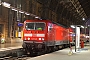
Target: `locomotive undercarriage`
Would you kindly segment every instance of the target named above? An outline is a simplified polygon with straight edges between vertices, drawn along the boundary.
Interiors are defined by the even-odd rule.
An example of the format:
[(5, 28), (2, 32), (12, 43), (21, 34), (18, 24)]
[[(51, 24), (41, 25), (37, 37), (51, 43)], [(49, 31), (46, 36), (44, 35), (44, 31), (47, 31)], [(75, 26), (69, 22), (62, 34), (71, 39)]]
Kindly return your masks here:
[(34, 54), (34, 53), (37, 54), (39, 52), (44, 52), (45, 50), (45, 44), (43, 43), (31, 43), (23, 42), (23, 46), (22, 44), (23, 48), (25, 48), (25, 49), (27, 53)]
[(64, 48), (69, 46), (69, 44), (65, 44), (57, 45), (47, 46), (47, 44), (43, 43), (45, 42), (39, 43), (32, 42), (32, 43), (28, 41), (27, 42), (23, 42), (23, 48), (25, 48), (26, 52), (32, 54), (38, 54), (39, 52), (42, 53), (40, 52), (45, 53), (47, 53), (56, 51)]

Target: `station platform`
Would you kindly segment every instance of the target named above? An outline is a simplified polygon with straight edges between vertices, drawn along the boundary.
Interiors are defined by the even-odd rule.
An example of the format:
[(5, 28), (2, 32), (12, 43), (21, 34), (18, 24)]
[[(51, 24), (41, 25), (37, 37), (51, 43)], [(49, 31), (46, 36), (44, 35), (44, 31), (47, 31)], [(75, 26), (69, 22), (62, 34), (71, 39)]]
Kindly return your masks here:
[[(70, 48), (66, 48), (58, 51), (46, 54), (34, 57), (27, 59), (28, 60), (90, 60), (90, 45), (85, 45), (85, 47), (81, 49), (78, 49), (75, 53), (75, 46), (72, 47), (72, 52), (74, 53), (70, 54), (72, 53), (68, 53), (70, 52)], [(0, 44), (0, 52), (4, 51), (9, 50), (22, 48), (22, 43), (23, 41), (22, 40), (18, 38), (19, 39), (13, 39), (11, 43), (8, 43)], [(2, 53), (0, 53), (0, 54), (1, 54)]]
[(12, 39), (13, 40), (9, 43), (0, 43), (0, 52), (3, 51), (15, 49), (22, 48), (22, 43), (23, 41), (19, 38), (16, 38)]
[(39, 56), (32, 58), (26, 60), (90, 60), (90, 46), (85, 46), (84, 48), (80, 49), (75, 52), (75, 47), (72, 48), (72, 52), (74, 53), (70, 54), (69, 55), (70, 49), (71, 48), (68, 48), (61, 50), (51, 53)]

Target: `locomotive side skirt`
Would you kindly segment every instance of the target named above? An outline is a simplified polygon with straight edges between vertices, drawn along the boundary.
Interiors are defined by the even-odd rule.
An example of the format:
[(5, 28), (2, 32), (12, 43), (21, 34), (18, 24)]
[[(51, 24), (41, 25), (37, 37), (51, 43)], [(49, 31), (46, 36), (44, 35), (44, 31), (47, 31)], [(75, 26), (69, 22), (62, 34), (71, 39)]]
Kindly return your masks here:
[(69, 44), (69, 41), (68, 40), (64, 41), (63, 40), (61, 41), (49, 41), (47, 42), (47, 46), (53, 46), (58, 45)]

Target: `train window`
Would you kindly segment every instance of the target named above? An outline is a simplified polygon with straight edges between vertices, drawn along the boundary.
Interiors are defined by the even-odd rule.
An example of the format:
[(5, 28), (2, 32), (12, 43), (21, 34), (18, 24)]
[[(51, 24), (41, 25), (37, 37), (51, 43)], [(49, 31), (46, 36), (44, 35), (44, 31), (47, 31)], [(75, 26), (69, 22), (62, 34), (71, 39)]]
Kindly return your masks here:
[(26, 26), (25, 26), (27, 30), (34, 30), (34, 23), (26, 23)]
[(45, 23), (35, 23), (35, 30), (44, 30), (45, 26)]

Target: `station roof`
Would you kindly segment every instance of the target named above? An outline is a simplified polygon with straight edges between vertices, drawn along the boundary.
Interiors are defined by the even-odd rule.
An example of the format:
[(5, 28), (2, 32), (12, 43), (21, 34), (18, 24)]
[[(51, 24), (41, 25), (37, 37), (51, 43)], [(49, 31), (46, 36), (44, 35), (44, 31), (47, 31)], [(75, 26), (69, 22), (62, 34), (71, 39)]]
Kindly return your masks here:
[[(90, 16), (90, 11), (89, 13), (90, 9), (90, 0), (36, 0), (39, 2), (43, 4), (44, 5), (46, 6), (43, 8), (47, 8), (47, 7), (58, 14), (59, 15), (63, 17), (63, 15), (65, 19), (66, 18), (69, 20), (75, 20), (72, 22), (77, 22), (75, 21), (80, 22), (77, 24), (81, 24), (79, 23), (83, 24), (87, 22), (89, 20)], [(81, 20), (84, 18), (85, 18), (85, 21)]]
[[(40, 17), (47, 18), (48, 19), (49, 18), (50, 19), (51, 18), (52, 21), (52, 17), (54, 17), (54, 15), (57, 15), (56, 17), (58, 18), (56, 20), (54, 18), (55, 22), (63, 23), (61, 22), (61, 20), (65, 22), (64, 24), (67, 24), (68, 25), (70, 23), (70, 26), (72, 23), (73, 25), (83, 25), (84, 24), (85, 25), (87, 21), (90, 21), (89, 19), (90, 19), (90, 12), (89, 11), (90, 11), (90, 0), (33, 0), (39, 2), (40, 4), (43, 4), (41, 6), (39, 6), (40, 7), (40, 10), (42, 8), (42, 10), (41, 10), (43, 13), (40, 12), (41, 13), (41, 16)], [(28, 7), (27, 10), (25, 10), (25, 6), (28, 6), (29, 4), (27, 4), (27, 2), (33, 2), (31, 0), (27, 0), (27, 2), (26, 2), (26, 0), (24, 1), (24, 0), (21, 1), (26, 2), (25, 4), (22, 4), (22, 6), (24, 6), (24, 9), (21, 6), (22, 10), (20, 11), (25, 10), (25, 11), (22, 12), (28, 11), (26, 12), (27, 15), (27, 12), (31, 12), (29, 11)], [(11, 8), (13, 8), (14, 5), (13, 3), (16, 2), (14, 1), (14, 2), (10, 0), (10, 3), (13, 2), (12, 4), (12, 7)], [(29, 15), (37, 16), (33, 14), (29, 14)], [(48, 11), (52, 13), (49, 13), (45, 11)], [(17, 8), (14, 9), (21, 10)], [(84, 18), (85, 20), (82, 20)], [(46, 15), (48, 15), (47, 17)], [(20, 2), (20, 1), (17, 1)], [(35, 4), (35, 3), (34, 3)], [(26, 5), (27, 4), (27, 5)], [(16, 5), (17, 6), (17, 5)], [(24, 6), (25, 5), (25, 6)], [(32, 5), (33, 6), (33, 5)], [(43, 11), (44, 10), (44, 11)], [(42, 15), (43, 14), (43, 15)], [(44, 16), (45, 15), (45, 16)], [(50, 16), (49, 15), (50, 15)], [(49, 16), (49, 17), (48, 16)], [(68, 24), (67, 23), (68, 23)]]

